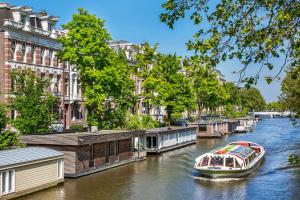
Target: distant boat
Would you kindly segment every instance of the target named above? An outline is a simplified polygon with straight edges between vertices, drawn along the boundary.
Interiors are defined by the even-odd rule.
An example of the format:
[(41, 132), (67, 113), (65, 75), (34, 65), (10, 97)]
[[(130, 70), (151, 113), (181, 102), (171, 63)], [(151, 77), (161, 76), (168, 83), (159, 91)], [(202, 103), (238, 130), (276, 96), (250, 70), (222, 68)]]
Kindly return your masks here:
[(247, 133), (248, 131), (245, 126), (237, 126), (235, 130), (235, 133)]
[(264, 148), (256, 143), (244, 141), (239, 141), (237, 142), (232, 142), (225, 146), (211, 151), (200, 156), (195, 159), (195, 163), (194, 168), (199, 171), (201, 175), (206, 176), (212, 178), (234, 178), (246, 176), (252, 173), (256, 170), (263, 159), (265, 152)]

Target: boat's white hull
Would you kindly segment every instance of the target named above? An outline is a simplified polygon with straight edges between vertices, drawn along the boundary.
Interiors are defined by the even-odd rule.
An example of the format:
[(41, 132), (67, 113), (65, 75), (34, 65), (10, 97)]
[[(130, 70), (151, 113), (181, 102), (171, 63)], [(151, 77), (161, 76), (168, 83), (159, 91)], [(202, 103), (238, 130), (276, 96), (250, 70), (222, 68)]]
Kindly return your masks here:
[(262, 152), (257, 159), (256, 163), (251, 166), (250, 168), (237, 170), (237, 169), (228, 170), (220, 169), (209, 168), (205, 169), (201, 168), (194, 168), (197, 169), (199, 171), (202, 176), (204, 176), (212, 178), (238, 178), (247, 176), (253, 173), (260, 165), (264, 157), (265, 152)]

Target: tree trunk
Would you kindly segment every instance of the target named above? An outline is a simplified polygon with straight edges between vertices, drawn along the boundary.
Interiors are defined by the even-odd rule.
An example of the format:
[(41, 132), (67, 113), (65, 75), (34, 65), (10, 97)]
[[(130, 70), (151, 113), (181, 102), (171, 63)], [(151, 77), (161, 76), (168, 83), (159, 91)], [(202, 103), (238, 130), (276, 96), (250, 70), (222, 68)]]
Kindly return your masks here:
[(197, 102), (198, 109), (197, 120), (198, 121), (202, 120), (201, 119), (201, 114), (203, 109), (203, 105), (201, 99), (199, 98)]

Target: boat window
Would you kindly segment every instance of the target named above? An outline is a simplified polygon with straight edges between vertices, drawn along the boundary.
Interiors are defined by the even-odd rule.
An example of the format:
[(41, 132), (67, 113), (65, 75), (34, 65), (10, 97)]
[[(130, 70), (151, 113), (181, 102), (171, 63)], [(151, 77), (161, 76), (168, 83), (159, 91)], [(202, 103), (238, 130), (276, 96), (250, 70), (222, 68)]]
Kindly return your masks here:
[(217, 157), (212, 157), (211, 160), (210, 166), (223, 166), (223, 164), (224, 158), (220, 156), (215, 156)]
[(205, 156), (202, 160), (201, 166), (208, 166), (209, 158), (208, 156)]
[(241, 166), (235, 158), (235, 164), (236, 168), (243, 168)]
[(226, 158), (225, 165), (227, 167), (234, 167), (234, 158), (228, 157), (230, 158)]

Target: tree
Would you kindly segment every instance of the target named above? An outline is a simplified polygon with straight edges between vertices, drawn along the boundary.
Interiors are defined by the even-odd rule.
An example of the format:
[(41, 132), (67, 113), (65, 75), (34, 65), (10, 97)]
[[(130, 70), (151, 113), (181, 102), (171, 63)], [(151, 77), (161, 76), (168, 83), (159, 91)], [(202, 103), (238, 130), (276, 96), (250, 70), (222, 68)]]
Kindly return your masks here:
[(18, 114), (16, 118), (13, 122), (13, 126), (19, 130), (23, 134), (39, 134), (48, 132), (55, 115), (51, 110), (56, 102), (56, 98), (46, 90), (49, 87), (50, 83), (48, 79), (44, 80), (36, 77), (35, 73), (29, 70), (22, 72), (18, 71), (12, 72), (12, 79), (15, 84), (15, 88), (13, 92), (14, 96), (10, 98), (10, 106), (12, 110), (17, 110)]
[(261, 111), (265, 109), (266, 103), (264, 99), (259, 90), (253, 87), (252, 87), (248, 89), (247, 88), (243, 88), (240, 90), (240, 94), (241, 104), (242, 108), (247, 110), (248, 111)]
[(274, 101), (276, 102), (271, 102), (266, 104), (266, 110), (268, 111), (272, 111), (281, 112), (285, 111), (285, 107), (281, 101)]
[(194, 50), (196, 54), (202, 62), (210, 66), (215, 66), (221, 61), (236, 58), (240, 60), (244, 67), (240, 71), (242, 81), (246, 82), (247, 86), (254, 84), (259, 77), (260, 68), (256, 76), (244, 77), (246, 68), (253, 63), (257, 63), (261, 64), (261, 68), (266, 67), (272, 70), (274, 66), (271, 58), (283, 56), (284, 62), (282, 66), (276, 66), (280, 68), (280, 72), (273, 77), (264, 77), (268, 83), (278, 76), (284, 66), (288, 63), (293, 67), (299, 64), (300, 28), (300, 20), (299, 16), (300, 4), (299, 0), (267, 0), (263, 1), (243, 0), (223, 0), (216, 3), (208, 0), (167, 0), (162, 6), (166, 11), (160, 15), (161, 21), (165, 23), (172, 29), (176, 21), (187, 16), (188, 16), (199, 29), (194, 35), (194, 39), (187, 43), (188, 50)]
[(77, 67), (82, 83), (84, 100), (88, 111), (88, 121), (89, 125), (97, 125), (102, 128), (113, 128), (124, 126), (126, 112), (130, 106), (134, 105), (134, 97), (133, 95), (134, 83), (130, 76), (130, 67), (123, 52), (118, 53), (111, 49), (108, 43), (111, 37), (107, 30), (104, 27), (104, 21), (89, 13), (83, 9), (78, 9), (78, 13), (73, 15), (72, 20), (63, 26), (64, 29), (68, 30), (66, 35), (60, 38), (63, 49), (59, 54), (60, 60), (68, 61)]
[(7, 110), (5, 106), (3, 105), (5, 104), (0, 104), (0, 132), (5, 128), (8, 121), (7, 114)]
[[(136, 55), (135, 60), (136, 58), (136, 63), (134, 66), (134, 74), (138, 77), (144, 80), (148, 78), (149, 78), (152, 69), (156, 62), (157, 56), (157, 52), (158, 44), (156, 44), (152, 47), (147, 41), (139, 46), (136, 46), (137, 50), (138, 48), (138, 52)], [(141, 95), (140, 97), (146, 103), (147, 107), (146, 111), (148, 115), (153, 105), (151, 101), (153, 98), (153, 88), (145, 87), (144, 87)]]
[(17, 147), (21, 146), (20, 142), (19, 141), (19, 137), (18, 133), (9, 131), (9, 130), (5, 131), (4, 131), (0, 133), (0, 150), (4, 150), (9, 149), (13, 147)]
[(204, 108), (216, 108), (222, 104), (222, 99), (225, 95), (220, 83), (218, 79), (217, 80), (217, 75), (216, 71), (210, 68), (200, 64), (197, 59), (194, 58), (193, 60), (185, 61), (188, 62), (186, 68), (187, 72), (187, 76), (191, 82), (193, 94), (195, 96), (198, 109), (198, 117), (197, 115), (198, 120), (200, 120), (201, 114)]
[(300, 82), (300, 67), (296, 68), (294, 68), (287, 70), (286, 76), (282, 82), (281, 87), (281, 89), (282, 93), (280, 98), (283, 103), (285, 107), (294, 112), (298, 115), (296, 116), (300, 116), (300, 86), (299, 88)]
[(172, 119), (180, 116), (183, 111), (192, 104), (192, 97), (191, 88), (188, 80), (185, 76), (182, 71), (181, 59), (174, 55), (168, 55), (158, 54), (157, 61), (152, 69), (149, 77), (145, 80), (143, 85), (145, 89), (149, 91), (153, 91), (152, 96), (152, 101), (154, 105), (160, 106), (164, 106), (167, 113), (167, 119), (170, 129), (170, 123)]

